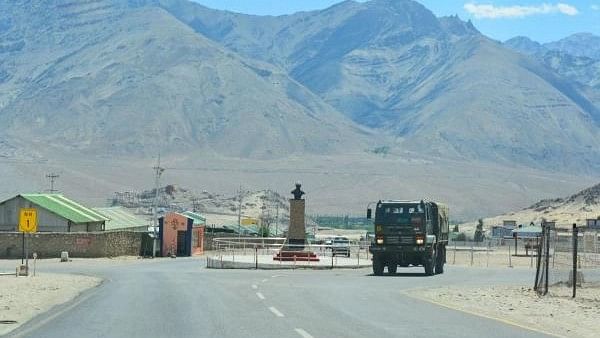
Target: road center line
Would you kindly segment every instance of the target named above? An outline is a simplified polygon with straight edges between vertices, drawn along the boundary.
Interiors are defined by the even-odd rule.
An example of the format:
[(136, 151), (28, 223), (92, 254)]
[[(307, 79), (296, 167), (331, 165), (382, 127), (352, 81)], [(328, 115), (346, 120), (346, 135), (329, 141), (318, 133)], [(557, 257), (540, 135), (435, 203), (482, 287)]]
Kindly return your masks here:
[(304, 330), (300, 328), (295, 328), (294, 330), (301, 336), (304, 338), (314, 338), (314, 337)]
[(284, 317), (284, 315), (274, 307), (271, 306), (270, 308), (269, 306), (269, 310), (278, 317)]
[(256, 289), (259, 287), (255, 284), (253, 284), (252, 287), (252, 289)]
[(262, 300), (266, 299), (265, 298), (263, 294), (259, 292), (256, 292), (257, 297)]

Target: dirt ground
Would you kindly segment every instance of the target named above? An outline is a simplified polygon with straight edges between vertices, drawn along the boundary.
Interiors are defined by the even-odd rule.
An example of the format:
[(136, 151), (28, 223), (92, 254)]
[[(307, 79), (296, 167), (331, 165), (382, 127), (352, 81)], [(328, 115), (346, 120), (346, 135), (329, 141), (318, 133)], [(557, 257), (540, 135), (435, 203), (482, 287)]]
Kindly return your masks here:
[(600, 319), (600, 286), (585, 286), (577, 290), (577, 295), (575, 299), (571, 298), (572, 292), (571, 288), (557, 286), (551, 289), (548, 295), (541, 297), (529, 287), (506, 286), (498, 287), (490, 286), (479, 288), (452, 287), (441, 289), (434, 289), (413, 291), (410, 295), (455, 309), (464, 311), (481, 316), (497, 319), (524, 327), (563, 337), (598, 337), (597, 324)]
[(97, 286), (102, 280), (98, 278), (78, 275), (70, 275), (39, 273), (35, 277), (31, 276), (26, 277), (4, 276), (0, 276), (0, 321), (11, 320), (17, 321), (17, 324), (0, 324), (0, 336), (9, 332), (15, 329), (35, 316), (47, 311), (56, 305), (64, 303), (73, 299), (82, 292), (90, 288)]

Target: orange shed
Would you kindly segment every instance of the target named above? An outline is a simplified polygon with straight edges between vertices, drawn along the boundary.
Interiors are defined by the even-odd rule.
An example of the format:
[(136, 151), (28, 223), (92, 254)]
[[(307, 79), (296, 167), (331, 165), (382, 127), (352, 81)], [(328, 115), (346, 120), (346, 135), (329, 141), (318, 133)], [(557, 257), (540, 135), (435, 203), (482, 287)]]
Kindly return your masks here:
[(179, 256), (189, 256), (203, 254), (204, 230), (204, 225), (194, 225), (194, 219), (181, 214), (180, 213), (168, 213), (163, 217), (159, 218), (159, 238), (161, 243), (160, 252), (161, 257), (174, 255)]

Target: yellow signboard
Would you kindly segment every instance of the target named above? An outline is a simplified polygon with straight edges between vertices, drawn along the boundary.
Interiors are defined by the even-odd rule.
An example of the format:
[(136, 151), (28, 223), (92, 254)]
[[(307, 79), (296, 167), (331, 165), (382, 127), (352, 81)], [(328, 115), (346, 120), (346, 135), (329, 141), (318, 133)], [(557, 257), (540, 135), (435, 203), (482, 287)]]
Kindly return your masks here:
[(22, 232), (33, 233), (37, 232), (37, 214), (36, 209), (30, 208), (20, 208), (19, 227), (19, 231)]
[(241, 224), (244, 225), (257, 225), (258, 223), (258, 219), (252, 218), (244, 218), (241, 220)]

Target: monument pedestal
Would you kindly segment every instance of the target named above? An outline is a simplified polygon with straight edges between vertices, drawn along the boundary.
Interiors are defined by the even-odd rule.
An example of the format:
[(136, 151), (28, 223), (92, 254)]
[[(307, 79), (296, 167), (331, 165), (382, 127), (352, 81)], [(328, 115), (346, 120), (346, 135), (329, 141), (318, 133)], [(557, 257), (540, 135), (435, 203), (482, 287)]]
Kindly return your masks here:
[(292, 191), (295, 197), (294, 199), (290, 199), (290, 222), (288, 230), (287, 242), (284, 246), (281, 251), (276, 254), (272, 259), (279, 261), (319, 261), (319, 259), (315, 253), (311, 251), (305, 251), (306, 238), (305, 223), (305, 200), (301, 199), (302, 194), (305, 194), (300, 190), (300, 186), (299, 182), (296, 186), (296, 190)]
[(273, 260), (280, 261), (310, 261), (317, 262), (320, 260), (315, 253), (311, 251), (298, 251), (280, 250), (273, 258)]
[(303, 251), (306, 240), (305, 227), (305, 200), (301, 199), (290, 199), (290, 222), (288, 230), (288, 238), (287, 242), (288, 246), (285, 250), (296, 251)]

